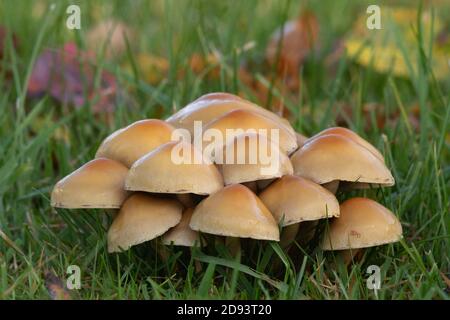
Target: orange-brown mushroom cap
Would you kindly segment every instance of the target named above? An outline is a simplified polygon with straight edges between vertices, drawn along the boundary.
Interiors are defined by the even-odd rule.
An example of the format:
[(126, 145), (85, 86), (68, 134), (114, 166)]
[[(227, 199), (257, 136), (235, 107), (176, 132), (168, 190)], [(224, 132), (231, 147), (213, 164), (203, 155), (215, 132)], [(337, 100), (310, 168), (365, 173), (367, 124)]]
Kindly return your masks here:
[(333, 219), (329, 226), (329, 231), (325, 230), (325, 235), (320, 247), (324, 250), (336, 250), (355, 249), (376, 246), (399, 241), (402, 237), (402, 227), (397, 217), (388, 209), (373, 200), (365, 198), (351, 198), (340, 205), (340, 217)]
[(227, 93), (219, 92), (217, 93), (210, 93), (200, 97), (177, 112), (166, 120), (169, 123), (178, 128), (183, 128), (188, 129), (192, 134), (194, 126), (194, 121), (200, 121), (203, 126), (215, 119), (231, 111), (240, 109), (249, 110), (267, 117), (281, 126), (293, 135), (294, 135), (294, 131), (289, 122), (274, 113), (238, 96)]
[(165, 233), (165, 232), (179, 223), (182, 217), (182, 206), (177, 200), (159, 198), (155, 196), (142, 193), (135, 193), (126, 200), (113, 222), (108, 231), (108, 252), (116, 252), (129, 249), (130, 247), (153, 239)]
[(283, 222), (283, 226), (285, 226), (305, 221), (315, 220), (339, 216), (339, 204), (335, 196), (330, 192), (321, 186), (313, 182), (297, 176), (290, 175), (286, 175), (274, 182), (262, 192), (258, 195), (262, 201), (274, 216), (278, 222)]
[(371, 152), (378, 158), (384, 162), (384, 158), (380, 151), (373, 146), (373, 145), (353, 131), (349, 129), (342, 127), (333, 127), (324, 130), (320, 132), (308, 139), (304, 142), (305, 144), (321, 136), (326, 135), (334, 134), (343, 136), (350, 139), (366, 148)]
[(306, 144), (292, 155), (291, 159), (294, 169), (294, 174), (300, 176), (304, 177), (317, 183), (322, 184), (336, 180), (372, 184), (384, 186), (392, 186), (395, 182), (391, 173), (383, 161), (378, 158), (369, 150), (352, 140), (340, 135), (331, 134), (318, 137)]
[(226, 185), (274, 178), (293, 173), (293, 167), (287, 155), (280, 150), (279, 146), (264, 135), (254, 134), (241, 134), (234, 139), (223, 148), (223, 155), (221, 155), (221, 168), (224, 179)]
[(148, 153), (133, 164), (126, 179), (125, 187), (127, 190), (153, 192), (158, 193), (181, 193), (210, 194), (217, 191), (223, 187), (223, 179), (216, 166), (189, 143), (174, 141), (165, 144)]
[(218, 235), (235, 237), (259, 239), (264, 240), (274, 240), (279, 241), (279, 230), (276, 222), (272, 215), (262, 202), (253, 192), (243, 185), (235, 184), (226, 187), (204, 199), (195, 209), (189, 226), (194, 230)]
[(155, 119), (147, 119), (145, 120), (137, 121), (126, 127), (116, 131), (107, 137), (102, 143), (96, 153), (96, 158), (103, 157), (118, 161), (122, 163), (129, 168), (137, 160), (147, 153), (159, 146), (170, 141), (171, 141), (171, 135), (174, 129), (171, 125), (161, 120)]
[(199, 246), (201, 245), (200, 240), (200, 236), (198, 232), (191, 229), (189, 225), (194, 209), (192, 208), (188, 208), (184, 210), (180, 223), (178, 224), (163, 235), (162, 241), (165, 245), (188, 246), (188, 247)]
[[(249, 110), (237, 109), (239, 110), (233, 110), (210, 122), (204, 126), (203, 131), (204, 133), (208, 130), (218, 130), (226, 139), (233, 138), (230, 133), (236, 133), (240, 131), (250, 133), (250, 131), (266, 135), (269, 139), (278, 144), (280, 148), (284, 153), (289, 154), (297, 149), (297, 145), (296, 136), (289, 131), (282, 125), (265, 116)], [(222, 146), (230, 140), (224, 142)], [(274, 139), (275, 136), (277, 140)]]
[(128, 173), (128, 169), (122, 164), (113, 160), (101, 158), (90, 161), (61, 180), (55, 186), (51, 195), (51, 205), (55, 207), (76, 209), (77, 208), (119, 208), (128, 195), (127, 191), (124, 189), (125, 179)]

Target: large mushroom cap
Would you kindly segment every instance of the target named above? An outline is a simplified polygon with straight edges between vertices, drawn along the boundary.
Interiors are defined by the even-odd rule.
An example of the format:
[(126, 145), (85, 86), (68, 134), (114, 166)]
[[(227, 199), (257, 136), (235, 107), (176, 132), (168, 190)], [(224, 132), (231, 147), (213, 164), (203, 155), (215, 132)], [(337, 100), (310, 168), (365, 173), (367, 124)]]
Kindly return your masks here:
[(130, 247), (153, 239), (165, 233), (165, 232), (179, 223), (182, 217), (182, 205), (177, 201), (173, 199), (165, 199), (142, 193), (135, 193), (126, 200), (113, 222), (108, 231), (108, 252), (116, 252), (129, 249)]
[(399, 241), (402, 237), (402, 228), (400, 222), (394, 214), (382, 205), (370, 199), (364, 198), (351, 198), (340, 205), (340, 217), (333, 220), (330, 225), (328, 232), (326, 231), (321, 247), (324, 250), (336, 250), (355, 249), (375, 246)]
[(333, 127), (324, 130), (318, 133), (304, 142), (305, 144), (313, 140), (318, 137), (326, 135), (334, 134), (339, 135), (346, 137), (355, 142), (361, 145), (367, 149), (371, 152), (378, 158), (384, 162), (384, 158), (378, 149), (377, 149), (370, 143), (351, 130), (343, 127)]
[(96, 158), (102, 157), (112, 159), (121, 162), (127, 167), (131, 167), (133, 163), (147, 153), (159, 146), (167, 142), (171, 141), (171, 135), (174, 128), (169, 124), (161, 120), (153, 119), (147, 119), (145, 120), (138, 121), (124, 128), (118, 130), (111, 134), (103, 141), (96, 153)]
[(162, 239), (163, 243), (166, 245), (187, 246), (190, 247), (197, 245), (198, 247), (200, 244), (200, 237), (198, 232), (191, 229), (189, 225), (194, 210), (193, 208), (189, 208), (184, 210), (180, 223), (165, 233)]
[(302, 221), (315, 220), (339, 216), (339, 204), (335, 196), (330, 192), (321, 186), (311, 181), (292, 175), (286, 175), (274, 182), (262, 192), (259, 196), (262, 201), (272, 213), (278, 222), (283, 222), (284, 226), (298, 223)]
[(370, 151), (352, 140), (340, 135), (331, 134), (318, 137), (306, 144), (292, 155), (291, 159), (294, 169), (294, 174), (301, 176), (320, 184), (328, 183), (335, 180), (375, 184), (385, 186), (392, 186), (395, 182), (391, 173), (382, 160), (378, 158)]
[(194, 121), (201, 121), (203, 126), (211, 121), (231, 111), (240, 109), (253, 111), (266, 117), (277, 123), (293, 135), (294, 131), (287, 120), (280, 117), (274, 113), (238, 96), (226, 93), (210, 93), (202, 96), (193, 102), (189, 104), (167, 119), (167, 122), (178, 128), (183, 128), (188, 129), (192, 134), (194, 126)]
[(226, 185), (253, 181), (269, 179), (293, 173), (293, 167), (287, 155), (280, 150), (279, 146), (264, 135), (254, 134), (241, 134), (224, 147), (221, 164), (223, 163), (221, 167), (224, 180)]
[(279, 230), (275, 220), (269, 211), (255, 194), (245, 186), (238, 184), (228, 186), (204, 199), (195, 209), (189, 226), (194, 230), (218, 235), (266, 240), (279, 240)]
[(287, 154), (291, 153), (297, 149), (297, 143), (295, 134), (293, 134), (283, 126), (280, 122), (276, 122), (265, 116), (249, 110), (238, 109), (229, 112), (214, 120), (213, 120), (204, 126), (203, 131), (205, 132), (210, 129), (219, 130), (224, 138), (229, 140), (223, 142), (225, 143), (234, 138), (234, 137), (226, 133), (241, 131), (251, 133), (248, 131), (264, 134), (270, 139), (273, 140), (274, 134), (278, 134), (278, 141), (272, 141), (278, 143), (281, 150)]
[(174, 141), (165, 144), (148, 153), (133, 164), (126, 179), (125, 187), (127, 190), (153, 192), (158, 193), (183, 193), (210, 194), (217, 191), (223, 187), (223, 179), (216, 166), (189, 143)]
[(51, 196), (51, 205), (55, 207), (75, 209), (78, 208), (119, 208), (126, 198), (128, 194), (124, 188), (124, 184), (128, 169), (122, 164), (113, 160), (102, 158), (98, 158), (87, 163), (75, 171), (58, 182), (53, 189)]

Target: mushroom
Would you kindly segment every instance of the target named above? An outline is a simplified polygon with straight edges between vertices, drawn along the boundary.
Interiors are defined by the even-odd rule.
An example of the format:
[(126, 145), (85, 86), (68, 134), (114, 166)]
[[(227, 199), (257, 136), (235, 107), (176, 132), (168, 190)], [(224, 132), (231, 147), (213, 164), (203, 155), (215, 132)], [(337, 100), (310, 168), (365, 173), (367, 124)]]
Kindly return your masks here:
[(167, 245), (171, 245), (192, 247), (196, 245), (200, 245), (200, 237), (198, 232), (191, 229), (189, 225), (194, 209), (193, 208), (189, 208), (184, 210), (180, 223), (165, 233), (162, 239), (163, 244)]
[(108, 252), (117, 252), (128, 249), (133, 246), (153, 239), (165, 233), (165, 232), (179, 223), (182, 217), (182, 205), (177, 201), (173, 199), (166, 199), (143, 193), (135, 193), (126, 200), (110, 227), (108, 231)]
[(194, 230), (217, 235), (241, 238), (248, 238), (279, 241), (279, 230), (276, 222), (272, 215), (259, 198), (248, 188), (240, 184), (236, 184), (225, 187), (202, 201), (195, 209), (189, 226)]
[(290, 132), (286, 127), (261, 114), (248, 110), (239, 109), (231, 111), (208, 123), (203, 128), (204, 132), (211, 129), (215, 129), (222, 133), (222, 137), (227, 137), (227, 141), (224, 141), (224, 145), (234, 138), (232, 135), (231, 138), (229, 132), (244, 133), (264, 133), (268, 138), (273, 140), (272, 136), (276, 131), (277, 129), (278, 141), (272, 141), (278, 143), (280, 148), (284, 153), (289, 154), (297, 149), (297, 144), (295, 135)]
[(122, 163), (129, 168), (137, 160), (150, 151), (163, 144), (171, 141), (171, 136), (174, 129), (171, 125), (161, 120), (153, 119), (147, 119), (145, 120), (138, 121), (124, 128), (117, 130), (106, 138), (102, 143), (96, 153), (96, 158), (103, 157), (118, 161)]
[(288, 156), (281, 151), (278, 145), (269, 139), (265, 135), (255, 134), (241, 134), (226, 145), (223, 149), (223, 156), (221, 168), (224, 181), (226, 185), (239, 183), (250, 182), (274, 178), (293, 173), (293, 168)]
[(232, 110), (249, 110), (267, 117), (281, 126), (287, 131), (294, 136), (294, 131), (289, 122), (274, 113), (238, 96), (227, 93), (222, 93), (210, 93), (203, 96), (181, 109), (173, 115), (166, 119), (167, 122), (178, 128), (183, 128), (188, 129), (192, 134), (194, 126), (194, 121), (202, 121), (202, 126)]
[(351, 259), (361, 248), (371, 247), (396, 242), (402, 239), (402, 227), (397, 217), (388, 209), (373, 200), (366, 198), (357, 197), (347, 200), (340, 205), (340, 214), (339, 218), (333, 219), (325, 233), (321, 246), (321, 250), (341, 250), (345, 260)]
[(274, 182), (259, 194), (260, 199), (272, 213), (277, 221), (284, 227), (292, 226), (284, 229), (281, 239), (281, 245), (286, 248), (293, 242), (296, 236), (300, 223), (304, 221), (310, 221), (339, 216), (339, 204), (335, 196), (330, 192), (321, 186), (313, 182), (297, 176), (290, 175), (286, 175)]
[(294, 169), (294, 174), (298, 175), (313, 181), (319, 184), (325, 184), (336, 180), (343, 181), (363, 183), (382, 186), (392, 186), (395, 182), (391, 173), (383, 161), (377, 157), (365, 147), (342, 135), (331, 134), (318, 137), (307, 143), (292, 155), (291, 159)]
[(294, 134), (296, 135), (296, 139), (298, 147), (300, 148), (305, 144), (308, 139), (307, 137), (297, 132)]
[(304, 140), (304, 144), (305, 144), (321, 136), (333, 134), (340, 135), (350, 139), (364, 147), (371, 152), (378, 158), (384, 162), (384, 158), (378, 149), (377, 149), (370, 143), (351, 130), (343, 127), (333, 127), (324, 130), (318, 133), (305, 141)]
[(210, 194), (217, 191), (223, 187), (223, 179), (216, 166), (189, 143), (174, 141), (165, 144), (148, 153), (133, 164), (126, 179), (125, 186), (127, 190), (152, 192), (159, 193), (193, 193), (203, 195)]
[(128, 193), (124, 188), (125, 179), (128, 173), (128, 169), (122, 164), (116, 161), (104, 158), (99, 158), (88, 162), (78, 169), (58, 182), (53, 189), (51, 196), (51, 205), (55, 207), (75, 209), (80, 208), (119, 208), (127, 197)]

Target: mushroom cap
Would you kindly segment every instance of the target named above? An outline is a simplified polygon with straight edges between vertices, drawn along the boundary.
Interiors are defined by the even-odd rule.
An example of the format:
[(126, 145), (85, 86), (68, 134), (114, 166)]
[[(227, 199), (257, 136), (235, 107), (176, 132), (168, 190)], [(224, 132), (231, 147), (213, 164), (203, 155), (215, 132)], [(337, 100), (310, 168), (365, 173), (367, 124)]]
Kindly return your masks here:
[(227, 131), (230, 132), (239, 130), (243, 130), (245, 132), (254, 131), (265, 134), (269, 139), (274, 140), (272, 134), (276, 132), (272, 130), (278, 130), (278, 141), (272, 141), (278, 143), (280, 148), (284, 153), (289, 154), (297, 149), (297, 143), (295, 134), (293, 134), (281, 124), (265, 116), (250, 110), (238, 109), (229, 112), (206, 124), (203, 128), (203, 132), (210, 129), (215, 129), (220, 131), (225, 139), (229, 140), (224, 142), (224, 144), (234, 138), (227, 135)]
[[(207, 158), (202, 155), (192, 144), (184, 142), (173, 141), (160, 146), (155, 149), (136, 161), (130, 169), (129, 173), (126, 179), (125, 186), (127, 190), (152, 192), (159, 193), (183, 193), (210, 194), (222, 188), (223, 188), (223, 178), (215, 165)], [(186, 161), (179, 163), (175, 161)], [(193, 162), (197, 159), (197, 163)]]
[(397, 217), (389, 210), (380, 204), (370, 199), (364, 198), (351, 198), (340, 205), (340, 217), (332, 220), (327, 233), (327, 229), (320, 247), (324, 250), (339, 250), (365, 248), (399, 241), (402, 237), (402, 227)]
[(55, 207), (75, 209), (80, 208), (119, 208), (129, 194), (124, 188), (125, 179), (128, 173), (128, 169), (122, 164), (116, 161), (104, 158), (99, 158), (90, 161), (64, 178), (57, 182), (53, 189), (51, 196), (51, 205)]
[(194, 230), (218, 235), (235, 237), (259, 239), (264, 240), (274, 240), (279, 241), (279, 230), (276, 222), (272, 215), (261, 201), (251, 190), (244, 186), (239, 184), (235, 184), (226, 187), (204, 199), (195, 209), (189, 226)]
[(307, 221), (339, 216), (339, 204), (335, 196), (330, 192), (321, 186), (313, 182), (297, 176), (290, 175), (286, 175), (274, 182), (262, 192), (259, 196), (262, 201), (274, 216), (278, 222), (283, 222), (283, 226), (294, 224), (303, 221)]
[(319, 184), (323, 184), (335, 180), (374, 184), (386, 186), (392, 186), (395, 182), (391, 173), (382, 160), (381, 160), (368, 150), (352, 140), (340, 135), (331, 134), (318, 137), (306, 144), (292, 155), (291, 159), (294, 169), (294, 174), (298, 175), (313, 181)]
[(159, 146), (167, 142), (171, 141), (171, 135), (174, 128), (169, 124), (161, 120), (155, 119), (147, 119), (145, 120), (137, 121), (126, 127), (116, 131), (107, 137), (102, 143), (96, 153), (96, 158), (103, 157), (118, 161), (122, 163), (129, 168), (137, 160), (147, 153)]
[(200, 245), (200, 236), (198, 232), (191, 229), (189, 225), (194, 209), (193, 208), (189, 208), (184, 210), (180, 223), (165, 233), (162, 239), (163, 244), (168, 245), (185, 246), (192, 247), (196, 245)]
[(226, 145), (223, 150), (223, 163), (221, 166), (222, 174), (226, 185), (268, 179), (282, 176), (286, 174), (293, 174), (293, 168), (289, 158), (286, 154), (282, 152), (277, 144), (273, 142), (264, 135), (254, 134), (241, 134)]
[(225, 114), (230, 111), (239, 109), (250, 110), (267, 117), (277, 123), (294, 136), (294, 130), (286, 119), (284, 119), (274, 113), (255, 104), (249, 101), (228, 93), (209, 93), (199, 98), (178, 111), (173, 115), (169, 117), (166, 121), (176, 127), (188, 129), (192, 134), (194, 126), (194, 121), (201, 121), (203, 126), (211, 121)]
[(305, 144), (318, 137), (325, 135), (334, 134), (343, 136), (350, 139), (366, 148), (371, 152), (378, 158), (384, 162), (384, 158), (380, 151), (373, 146), (373, 145), (353, 131), (349, 129), (342, 127), (333, 127), (324, 130), (318, 133), (304, 142)]
[(173, 199), (166, 199), (142, 193), (135, 193), (126, 200), (113, 222), (108, 231), (108, 252), (118, 252), (123, 250), (127, 250), (132, 246), (151, 240), (165, 233), (165, 232), (179, 223), (182, 217), (182, 205), (177, 201)]
[(294, 134), (296, 135), (296, 139), (298, 147), (301, 148), (308, 140), (309, 139), (305, 136), (297, 132)]

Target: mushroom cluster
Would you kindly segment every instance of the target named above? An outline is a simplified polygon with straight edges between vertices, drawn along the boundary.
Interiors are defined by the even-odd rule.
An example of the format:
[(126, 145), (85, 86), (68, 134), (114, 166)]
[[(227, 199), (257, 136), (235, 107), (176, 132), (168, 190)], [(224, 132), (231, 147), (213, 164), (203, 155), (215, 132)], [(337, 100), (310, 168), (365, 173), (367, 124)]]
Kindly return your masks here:
[[(201, 234), (210, 234), (231, 239), (248, 238), (262, 240), (281, 241), (284, 249), (298, 237), (300, 223), (331, 219), (320, 244), (323, 250), (354, 250), (398, 241), (402, 236), (401, 224), (393, 213), (375, 201), (365, 198), (352, 198), (340, 204), (335, 195), (338, 190), (393, 186), (394, 179), (381, 154), (374, 146), (349, 129), (337, 127), (324, 130), (309, 139), (294, 131), (287, 120), (249, 101), (228, 93), (211, 93), (202, 96), (165, 120), (149, 119), (138, 121), (109, 135), (101, 144), (96, 153), (95, 158), (58, 182), (51, 193), (51, 206), (70, 209), (85, 208), (115, 209), (114, 218), (107, 235), (108, 252), (118, 252), (161, 236), (163, 245), (192, 246), (205, 244)], [(262, 148), (276, 166), (257, 156)], [(213, 139), (204, 136), (212, 133), (224, 135), (226, 139)], [(190, 136), (188, 141), (178, 138), (180, 130)], [(183, 150), (181, 158), (174, 162), (174, 155), (180, 154)], [(229, 130), (234, 130), (235, 135), (227, 136)], [(276, 135), (267, 134), (274, 131)]]

